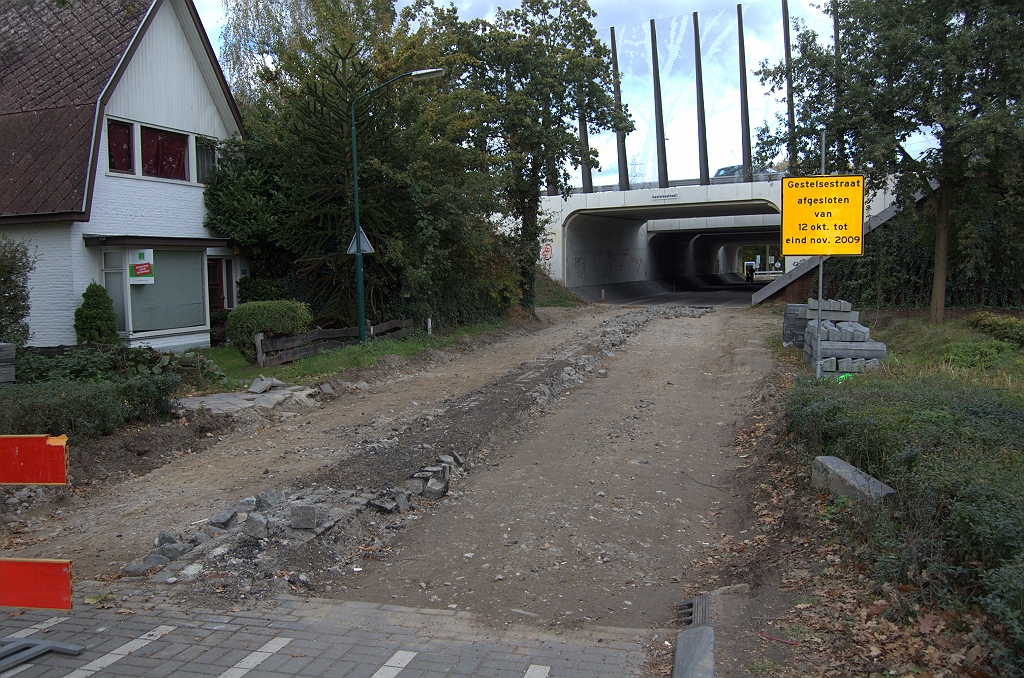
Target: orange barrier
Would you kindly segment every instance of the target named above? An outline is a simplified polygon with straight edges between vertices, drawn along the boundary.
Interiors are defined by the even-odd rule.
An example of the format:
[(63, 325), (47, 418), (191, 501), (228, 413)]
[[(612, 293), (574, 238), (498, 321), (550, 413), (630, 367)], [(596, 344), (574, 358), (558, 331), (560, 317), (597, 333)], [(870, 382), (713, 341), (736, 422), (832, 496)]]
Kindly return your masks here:
[(53, 437), (45, 435), (23, 435), (19, 436), (0, 436), (0, 484), (66, 485), (67, 481), (68, 460), (67, 455), (66, 436)]
[(67, 560), (5, 559), (0, 558), (0, 607), (34, 608), (43, 609), (70, 610), (72, 605), (73, 581), (72, 562)]

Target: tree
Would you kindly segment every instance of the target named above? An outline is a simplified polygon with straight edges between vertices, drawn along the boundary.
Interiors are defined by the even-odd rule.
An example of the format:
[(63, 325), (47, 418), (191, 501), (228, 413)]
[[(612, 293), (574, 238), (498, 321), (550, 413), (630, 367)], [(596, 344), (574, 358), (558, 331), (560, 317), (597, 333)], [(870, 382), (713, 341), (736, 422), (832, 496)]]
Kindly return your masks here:
[(117, 318), (113, 308), (112, 301), (103, 286), (92, 281), (87, 287), (82, 296), (83, 301), (80, 307), (75, 310), (74, 317), (74, 329), (79, 343), (116, 344), (120, 342), (117, 325)]
[[(800, 122), (796, 131), (800, 140), (799, 165), (805, 172), (819, 160), (814, 139), (824, 127), (843, 154), (838, 164), (842, 169), (850, 166), (869, 175), (869, 189), (895, 186), (904, 205), (912, 204), (915, 195), (923, 195), (934, 217), (934, 246), (930, 317), (934, 323), (944, 320), (950, 242), (957, 237), (957, 227), (991, 211), (1020, 193), (1022, 177), (1020, 159), (1024, 146), (1024, 55), (1019, 48), (1024, 40), (1024, 9), (1019, 3), (1001, 0), (899, 0), (885, 3), (872, 0), (842, 0), (831, 5), (839, 28), (840, 57), (819, 43), (814, 33), (803, 29), (798, 36), (793, 85), (800, 104)], [(760, 157), (776, 156), (787, 131), (760, 130)], [(761, 77), (777, 91), (784, 87), (784, 67), (762, 64)], [(907, 142), (922, 133), (935, 141), (932, 147), (917, 157), (908, 149)]]
[(19, 347), (24, 345), (30, 337), (30, 331), (27, 319), (30, 311), (29, 277), (35, 266), (35, 259), (30, 252), (27, 243), (12, 240), (5, 235), (0, 235), (0, 343), (11, 343)]
[(475, 20), (461, 30), (460, 49), (474, 58), (464, 77), (465, 86), (483, 93), (484, 132), (488, 149), (494, 157), (501, 181), (505, 215), (515, 223), (522, 306), (533, 309), (536, 266), (543, 228), (540, 218), (540, 199), (545, 183), (566, 193), (569, 186), (568, 166), (579, 167), (582, 161), (599, 168), (596, 151), (582, 147), (577, 127), (580, 107), (585, 109), (590, 133), (613, 129), (628, 132), (633, 128), (624, 110), (616, 110), (612, 93), (612, 74), (609, 50), (597, 38), (591, 19), (596, 15), (585, 0), (522, 0), (519, 9), (498, 10), (493, 24), (483, 20)]

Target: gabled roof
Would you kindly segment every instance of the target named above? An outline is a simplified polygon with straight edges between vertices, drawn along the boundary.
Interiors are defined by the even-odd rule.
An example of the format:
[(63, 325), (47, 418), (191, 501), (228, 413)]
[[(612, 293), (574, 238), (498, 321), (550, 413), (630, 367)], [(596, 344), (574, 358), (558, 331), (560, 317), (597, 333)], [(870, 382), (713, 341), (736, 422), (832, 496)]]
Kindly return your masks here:
[[(60, 7), (56, 0), (0, 0), (0, 223), (16, 221), (87, 220), (104, 106), (163, 0), (70, 0)], [(192, 1), (176, 0), (185, 4), (215, 70), (238, 128), (242, 129), (240, 116)]]

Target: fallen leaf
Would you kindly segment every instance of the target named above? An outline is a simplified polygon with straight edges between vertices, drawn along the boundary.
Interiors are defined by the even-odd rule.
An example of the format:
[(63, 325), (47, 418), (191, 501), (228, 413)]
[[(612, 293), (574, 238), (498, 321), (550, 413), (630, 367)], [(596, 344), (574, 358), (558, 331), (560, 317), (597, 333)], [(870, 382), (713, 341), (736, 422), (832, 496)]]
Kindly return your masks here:
[(884, 601), (880, 601), (867, 609), (865, 615), (865, 619), (869, 620), (883, 613), (888, 608), (888, 603)]
[(926, 635), (934, 632), (939, 621), (939, 617), (930, 612), (920, 617), (918, 628), (919, 632)]

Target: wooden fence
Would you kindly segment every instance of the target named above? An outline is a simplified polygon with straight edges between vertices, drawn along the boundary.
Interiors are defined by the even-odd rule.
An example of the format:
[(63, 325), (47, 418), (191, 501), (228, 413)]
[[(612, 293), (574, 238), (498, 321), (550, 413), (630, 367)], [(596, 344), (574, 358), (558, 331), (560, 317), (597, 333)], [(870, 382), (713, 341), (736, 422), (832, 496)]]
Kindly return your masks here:
[[(344, 338), (358, 338), (358, 328), (318, 329), (299, 336), (264, 339), (262, 333), (257, 333), (254, 338), (258, 367), (285, 363), (341, 347), (355, 342)], [(407, 336), (415, 332), (412, 319), (395, 319), (366, 328), (369, 337), (384, 336), (395, 339)]]

